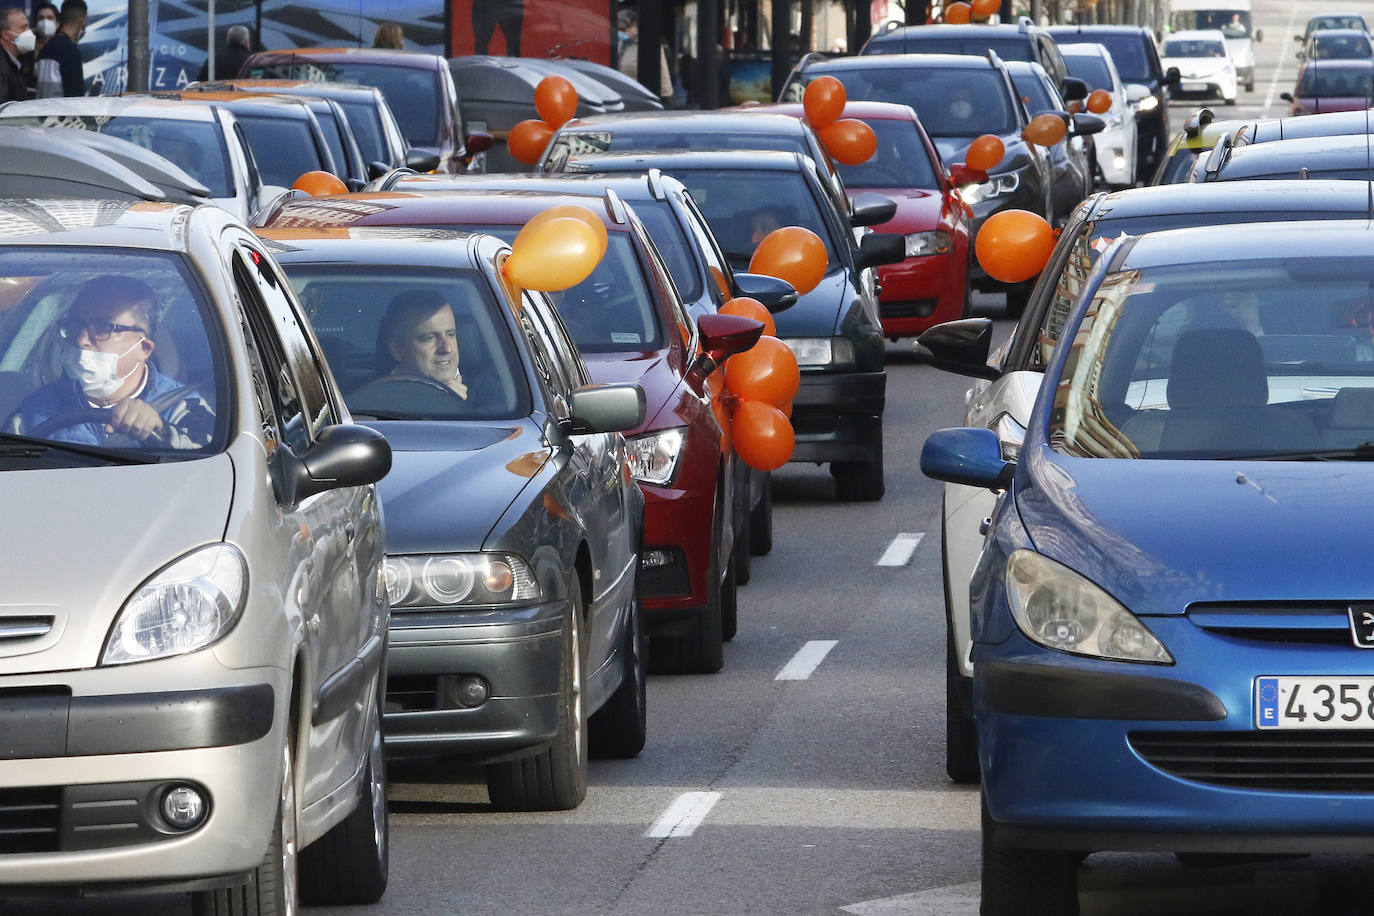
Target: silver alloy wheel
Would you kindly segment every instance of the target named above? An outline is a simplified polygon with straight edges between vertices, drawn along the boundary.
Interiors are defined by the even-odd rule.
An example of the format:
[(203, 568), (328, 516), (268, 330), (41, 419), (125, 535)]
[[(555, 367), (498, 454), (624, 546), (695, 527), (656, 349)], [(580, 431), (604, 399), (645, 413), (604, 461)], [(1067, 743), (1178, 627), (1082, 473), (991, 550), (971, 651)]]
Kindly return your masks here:
[(280, 795), (281, 839), (280, 844), (283, 916), (296, 916), (299, 908), (297, 879), (298, 875), (298, 839), (297, 806), (292, 747), (289, 739), (284, 748), (284, 770)]
[(384, 858), (387, 841), (387, 801), (386, 797), (384, 744), (381, 723), (381, 712), (379, 708), (377, 726), (369, 753), (369, 777), (371, 784), (371, 807), (374, 844), (379, 856)]
[(583, 674), (581, 661), (580, 616), (574, 608), (571, 618), (571, 626), (572, 648), (571, 695), (573, 739), (571, 746), (575, 756), (574, 763), (576, 767), (584, 767), (588, 756), (587, 745), (586, 724), (583, 714)]

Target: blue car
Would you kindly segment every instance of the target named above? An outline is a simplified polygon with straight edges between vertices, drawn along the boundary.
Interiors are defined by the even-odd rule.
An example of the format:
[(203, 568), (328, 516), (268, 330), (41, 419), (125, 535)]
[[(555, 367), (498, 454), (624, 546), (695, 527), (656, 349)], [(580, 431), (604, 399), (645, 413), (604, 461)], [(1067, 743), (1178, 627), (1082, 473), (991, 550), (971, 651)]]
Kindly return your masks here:
[(995, 430), (940, 429), (925, 442), (921, 470), (936, 479), (1002, 490), (971, 585), (975, 713), (983, 784), (983, 914), (1077, 913), (1076, 869), (1086, 852), (1113, 850), (1237, 853), (1374, 852), (1374, 563), (1374, 295), (1369, 269), (1374, 233), (1363, 220), (1182, 229), (1117, 239), (1092, 268), (1049, 365), (1019, 455), (1004, 454)]

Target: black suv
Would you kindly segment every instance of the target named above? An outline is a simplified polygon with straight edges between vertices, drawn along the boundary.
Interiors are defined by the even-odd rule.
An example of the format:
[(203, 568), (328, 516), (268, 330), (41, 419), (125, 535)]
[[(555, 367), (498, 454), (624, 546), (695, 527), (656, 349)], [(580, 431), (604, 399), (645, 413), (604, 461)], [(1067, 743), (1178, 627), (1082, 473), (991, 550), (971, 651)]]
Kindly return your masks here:
[[(991, 25), (987, 24), (902, 26), (894, 22), (887, 29), (872, 36), (860, 51), (860, 55), (923, 53), (985, 55), (990, 49), (1004, 60), (1030, 61), (1041, 64), (1057, 85), (1062, 86), (1069, 72), (1051, 31), (1032, 24), (1030, 19), (1023, 17), (1017, 24)], [(1066, 96), (1065, 101), (1075, 100)]]
[(1138, 133), (1137, 180), (1148, 184), (1169, 146), (1171, 136), (1168, 119), (1167, 87), (1178, 82), (1177, 68), (1171, 68), (1167, 73), (1163, 70), (1154, 36), (1148, 28), (1128, 25), (1084, 25), (1080, 26), (1058, 26), (1048, 29), (1059, 44), (1096, 43), (1104, 45), (1110, 53), (1134, 109)]

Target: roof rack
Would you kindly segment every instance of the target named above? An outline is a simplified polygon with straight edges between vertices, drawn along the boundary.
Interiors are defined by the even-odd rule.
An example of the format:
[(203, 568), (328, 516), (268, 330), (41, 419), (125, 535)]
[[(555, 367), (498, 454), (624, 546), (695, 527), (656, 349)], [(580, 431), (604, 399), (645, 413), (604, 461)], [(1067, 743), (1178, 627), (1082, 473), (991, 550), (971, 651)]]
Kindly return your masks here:
[(902, 24), (896, 20), (889, 20), (882, 28), (881, 33), (885, 33), (893, 31), (903, 26)]
[(647, 173), (649, 190), (655, 200), (666, 200), (666, 194), (662, 180), (663, 177), (661, 169), (654, 167), (649, 169)]
[(809, 51), (799, 59), (793, 70), (802, 70), (811, 63), (820, 60), (827, 60), (830, 56), (820, 51)]
[(1210, 153), (1204, 167), (1203, 181), (1213, 181), (1218, 180), (1220, 171), (1229, 160), (1233, 151), (1231, 135), (1227, 133), (1222, 136)]
[(1003, 67), (1004, 65), (1000, 57), (993, 49), (989, 48), (985, 53), (986, 58), (994, 67)]
[(608, 187), (605, 191), (605, 203), (607, 212), (615, 224), (624, 224), (628, 222), (628, 214), (624, 204), (619, 195)]
[(1028, 31), (1030, 27), (1034, 26), (1034, 22), (1029, 16), (1020, 16), (1017, 21), (1017, 25), (1018, 31), (1024, 33)]
[(171, 161), (129, 141), (88, 130), (58, 127), (2, 126), (0, 134), (0, 196), (21, 197), (55, 196), (89, 199), (111, 198), (195, 204), (209, 203), (211, 191)]
[(1186, 119), (1183, 126), (1185, 135), (1189, 138), (1197, 138), (1205, 127), (1213, 121), (1215, 116), (1212, 110), (1204, 107), (1200, 109)]

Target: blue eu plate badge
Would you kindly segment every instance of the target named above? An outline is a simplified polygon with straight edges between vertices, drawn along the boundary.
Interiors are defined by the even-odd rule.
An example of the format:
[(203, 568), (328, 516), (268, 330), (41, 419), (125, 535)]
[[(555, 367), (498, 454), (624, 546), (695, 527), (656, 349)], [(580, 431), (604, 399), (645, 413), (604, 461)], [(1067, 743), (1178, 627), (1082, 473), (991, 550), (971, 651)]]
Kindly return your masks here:
[(1257, 703), (1258, 723), (1260, 727), (1279, 725), (1279, 683), (1277, 678), (1259, 678), (1257, 689)]

